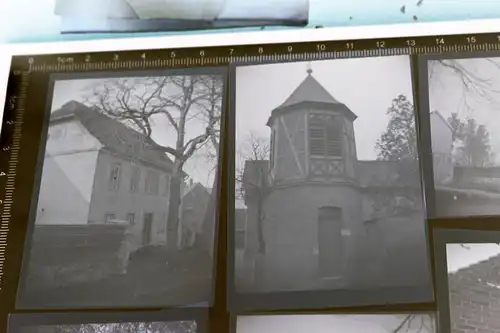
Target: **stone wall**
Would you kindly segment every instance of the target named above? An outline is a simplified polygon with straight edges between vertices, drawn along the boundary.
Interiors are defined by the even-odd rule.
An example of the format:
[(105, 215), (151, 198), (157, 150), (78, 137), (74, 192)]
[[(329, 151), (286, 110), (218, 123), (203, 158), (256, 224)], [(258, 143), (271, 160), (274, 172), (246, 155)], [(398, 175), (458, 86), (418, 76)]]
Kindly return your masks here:
[(110, 275), (124, 272), (130, 250), (126, 248), (124, 240), (126, 233), (127, 225), (115, 224), (95, 225), (42, 225), (36, 226), (32, 237), (26, 285), (28, 289), (41, 289), (66, 286), (74, 284), (102, 279)]

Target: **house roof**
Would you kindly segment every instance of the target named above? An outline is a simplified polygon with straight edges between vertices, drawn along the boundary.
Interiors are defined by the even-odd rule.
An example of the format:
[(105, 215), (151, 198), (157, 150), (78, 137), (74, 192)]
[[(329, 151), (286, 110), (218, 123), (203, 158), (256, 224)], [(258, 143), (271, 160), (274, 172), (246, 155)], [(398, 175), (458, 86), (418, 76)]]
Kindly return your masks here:
[(205, 193), (209, 195), (211, 194), (211, 188), (208, 188), (202, 185), (202, 184), (198, 182), (196, 183), (195, 183), (190, 186), (185, 187), (184, 191), (183, 196), (184, 197), (190, 194), (191, 194), (195, 195), (195, 191), (197, 193)]
[(409, 161), (399, 160), (395, 161), (375, 160), (359, 160), (357, 164), (357, 171), (359, 184), (363, 187), (407, 187), (411, 185), (416, 186), (414, 187), (420, 186), (420, 177), (418, 167), (418, 162), (410, 160)]
[(347, 106), (336, 99), (313, 77), (311, 70), (308, 70), (308, 75), (282, 104), (272, 111), (272, 113), (267, 123), (268, 127), (270, 125), (275, 117), (285, 111), (289, 111), (295, 106), (301, 105), (305, 103), (311, 103), (329, 107), (329, 109), (334, 108), (338, 111), (343, 112), (353, 122), (357, 117)]
[(490, 287), (500, 285), (500, 255), (495, 255), (486, 259), (473, 264), (448, 274), (449, 278), (450, 287), (458, 287), (458, 285), (481, 282), (486, 286), (490, 285)]
[(153, 148), (159, 145), (151, 139), (118, 121), (107, 116), (95, 109), (87, 107), (81, 103), (74, 101), (70, 101), (57, 110), (51, 113), (50, 122), (58, 122), (67, 119), (75, 118), (105, 147), (119, 154), (129, 156), (131, 155), (154, 165), (159, 168), (168, 170), (172, 169), (173, 163), (164, 153)]

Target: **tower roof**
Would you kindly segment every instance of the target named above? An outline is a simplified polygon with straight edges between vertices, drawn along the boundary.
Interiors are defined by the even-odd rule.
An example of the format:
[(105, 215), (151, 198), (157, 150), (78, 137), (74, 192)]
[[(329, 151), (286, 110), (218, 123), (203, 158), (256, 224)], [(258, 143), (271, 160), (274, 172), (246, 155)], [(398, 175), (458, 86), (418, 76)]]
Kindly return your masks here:
[(353, 122), (357, 117), (347, 106), (336, 99), (312, 76), (312, 71), (309, 67), (307, 71), (307, 76), (284, 102), (279, 106), (273, 110), (271, 116), (268, 121), (267, 125), (270, 125), (276, 115), (280, 114), (285, 111), (294, 109), (303, 104), (313, 104), (320, 105), (329, 109), (333, 109), (345, 113), (348, 118)]
[(277, 109), (286, 107), (297, 104), (303, 102), (316, 102), (332, 104), (342, 104), (333, 97), (312, 75), (311, 70), (308, 70), (308, 75), (296, 89), (292, 93)]

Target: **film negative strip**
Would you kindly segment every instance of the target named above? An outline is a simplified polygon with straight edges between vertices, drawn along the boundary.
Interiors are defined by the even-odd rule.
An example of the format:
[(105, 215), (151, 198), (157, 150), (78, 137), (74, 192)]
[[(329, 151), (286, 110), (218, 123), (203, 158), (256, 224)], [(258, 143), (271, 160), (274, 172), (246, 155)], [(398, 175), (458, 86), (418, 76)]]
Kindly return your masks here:
[[(126, 311), (192, 307), (209, 308), (209, 332), (257, 332), (249, 328), (236, 329), (228, 314), (275, 311), (302, 312), (384, 313), (382, 321), (407, 323), (398, 328), (417, 333), (410, 324), (415, 313), (439, 311), (435, 301), (434, 262), (425, 220), (454, 221), (458, 217), (500, 215), (497, 206), (495, 140), (495, 72), (500, 66), (496, 59), (500, 44), (499, 34), (489, 34), (240, 46), (15, 56), (12, 61), (1, 135), (0, 169), (2, 217), (0, 228), (0, 280), (3, 328), (10, 313), (23, 312), (88, 311), (101, 310)], [(430, 333), (435, 331), (434, 316), (418, 315), (416, 321)], [(347, 326), (350, 319), (337, 318)]]

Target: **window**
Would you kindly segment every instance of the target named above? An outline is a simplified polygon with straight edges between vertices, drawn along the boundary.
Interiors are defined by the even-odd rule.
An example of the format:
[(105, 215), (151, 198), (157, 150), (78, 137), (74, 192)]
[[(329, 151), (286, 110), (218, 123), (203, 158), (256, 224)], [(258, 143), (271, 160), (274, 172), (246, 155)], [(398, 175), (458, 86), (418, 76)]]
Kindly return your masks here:
[(152, 171), (148, 171), (147, 173), (145, 185), (145, 190), (146, 194), (154, 195), (158, 195), (159, 185), (159, 174), (156, 172)]
[(133, 166), (132, 171), (132, 175), (130, 181), (130, 192), (136, 192), (138, 189), (138, 187), (140, 179), (140, 168), (137, 166)]
[(118, 190), (120, 181), (121, 169), (121, 164), (119, 163), (113, 163), (111, 166), (108, 182), (108, 189), (112, 191), (114, 191)]
[(127, 220), (129, 224), (133, 225), (135, 221), (135, 213), (128, 213), (127, 216)]
[(115, 219), (115, 214), (111, 213), (107, 213), (105, 216), (105, 223), (112, 223)]
[(311, 155), (327, 157), (325, 156), (341, 156), (342, 152), (342, 125), (338, 117), (332, 116), (312, 115), (309, 119), (309, 149)]
[(167, 175), (164, 177), (165, 181), (164, 192), (164, 196), (168, 197), (170, 192), (170, 177), (171, 176)]

